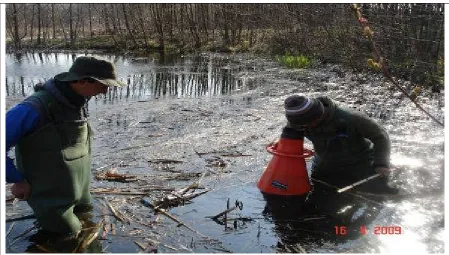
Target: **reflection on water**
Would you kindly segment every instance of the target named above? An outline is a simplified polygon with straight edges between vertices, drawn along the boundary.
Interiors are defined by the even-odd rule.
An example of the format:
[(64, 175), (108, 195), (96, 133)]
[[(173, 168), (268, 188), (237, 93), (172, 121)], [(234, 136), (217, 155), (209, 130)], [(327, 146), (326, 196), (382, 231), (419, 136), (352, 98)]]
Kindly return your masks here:
[(398, 166), (402, 165), (406, 165), (411, 168), (415, 168), (424, 166), (424, 162), (421, 159), (417, 158), (413, 158), (401, 155), (394, 155), (394, 156), (391, 160), (392, 165)]
[[(370, 235), (370, 227), (382, 208), (381, 202), (382, 198), (378, 198), (379, 200), (365, 201), (361, 200), (356, 196), (350, 193), (339, 194), (332, 190), (321, 186), (317, 182), (314, 188), (308, 196), (284, 197), (264, 194), (266, 205), (263, 214), (272, 219), (275, 225), (274, 229), (280, 238), (281, 244), (278, 248), (278, 251), (284, 253), (294, 250), (298, 248), (316, 252), (324, 243), (334, 245), (340, 245), (360, 238), (364, 236)], [(354, 252), (368, 251), (375, 252), (376, 247), (364, 247), (364, 249), (358, 249)]]
[[(127, 99), (176, 98), (195, 97), (225, 95), (235, 90), (254, 89), (254, 83), (248, 84), (244, 72), (249, 68), (237, 63), (232, 63), (229, 59), (213, 55), (205, 55), (182, 57), (176, 57), (159, 59), (155, 57), (137, 58), (113, 55), (95, 55), (115, 63), (118, 79), (127, 84), (127, 88), (111, 88), (106, 95), (99, 97), (103, 103), (113, 103), (123, 99)], [(85, 54), (51, 53), (6, 54), (6, 90), (7, 96), (19, 95), (25, 97), (32, 93), (34, 84), (47, 80), (59, 73), (68, 71), (75, 58)]]
[(41, 252), (50, 253), (101, 253), (102, 249), (102, 245), (98, 238), (98, 233), (100, 226), (91, 221), (86, 221), (88, 222), (83, 223), (83, 229), (78, 235), (74, 236), (64, 237), (52, 235), (41, 231), (39, 231), (32, 235), (29, 239), (30, 243), (25, 252), (32, 253), (43, 253)]
[(102, 245), (99, 237), (99, 233), (102, 229), (103, 221), (99, 221), (93, 217), (92, 211), (88, 210), (83, 212), (76, 213), (82, 224), (82, 228), (79, 233), (64, 235), (48, 232), (40, 228), (38, 221), (34, 219), (31, 227), (24, 231), (20, 228), (25, 226), (14, 225), (18, 222), (8, 223), (6, 224), (9, 229), (8, 233), (12, 232), (15, 237), (13, 239), (9, 238), (6, 238), (6, 248), (7, 252), (19, 252), (17, 249), (23, 250), (29, 253), (98, 253), (102, 252)]

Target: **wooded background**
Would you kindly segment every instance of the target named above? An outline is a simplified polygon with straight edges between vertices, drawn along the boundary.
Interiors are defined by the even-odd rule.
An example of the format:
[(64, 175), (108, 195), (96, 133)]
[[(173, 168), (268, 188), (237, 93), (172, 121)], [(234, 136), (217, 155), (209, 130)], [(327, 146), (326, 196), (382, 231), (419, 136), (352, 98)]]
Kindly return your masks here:
[[(269, 54), (302, 54), (326, 63), (340, 63), (360, 71), (367, 68), (366, 59), (371, 58), (372, 50), (370, 44), (363, 34), (363, 31), (349, 4), (255, 4), (198, 4), (190, 3), (168, 4), (132, 4), (128, 3), (102, 4), (19, 4), (15, 3), (6, 5), (7, 50), (41, 49), (45, 50), (58, 48), (73, 49), (108, 49), (112, 51), (177, 51), (181, 53), (199, 50), (264, 53)], [(360, 4), (361, 10), (374, 34), (373, 38), (382, 55), (386, 58), (392, 74), (418, 84), (434, 86), (443, 84), (444, 71), (444, 4)]]

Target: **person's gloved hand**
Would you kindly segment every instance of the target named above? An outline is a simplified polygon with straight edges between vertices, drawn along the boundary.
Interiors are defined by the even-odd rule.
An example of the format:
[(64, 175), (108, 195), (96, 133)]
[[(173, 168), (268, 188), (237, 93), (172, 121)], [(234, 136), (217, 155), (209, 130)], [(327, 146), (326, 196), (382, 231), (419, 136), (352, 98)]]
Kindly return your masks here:
[(20, 181), (22, 182), (15, 183), (11, 188), (11, 191), (13, 195), (17, 198), (27, 200), (29, 196), (31, 191), (31, 187), (28, 182), (24, 181)]
[(385, 167), (376, 167), (375, 170), (375, 172), (379, 173), (383, 176), (381, 177), (388, 177), (390, 175), (391, 171), (389, 168)]

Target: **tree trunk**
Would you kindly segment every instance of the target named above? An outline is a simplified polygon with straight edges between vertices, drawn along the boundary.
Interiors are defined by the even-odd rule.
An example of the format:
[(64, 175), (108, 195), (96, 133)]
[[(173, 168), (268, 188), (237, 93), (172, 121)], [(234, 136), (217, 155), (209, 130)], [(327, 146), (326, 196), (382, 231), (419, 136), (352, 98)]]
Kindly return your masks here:
[(200, 14), (201, 20), (200, 24), (201, 30), (200, 30), (202, 34), (204, 34), (205, 41), (207, 42), (209, 38), (209, 31), (208, 25), (210, 24), (209, 19), (209, 4), (200, 4)]
[(69, 40), (67, 37), (67, 36), (64, 26), (61, 15), (59, 18), (59, 19), (62, 32), (65, 42), (66, 44)]
[(105, 6), (104, 5), (101, 11), (102, 15), (102, 19), (104, 22), (104, 27), (106, 34), (109, 34), (110, 33), (109, 22), (109, 21), (107, 13), (107, 7)]
[[(45, 46), (47, 39), (48, 41), (48, 30), (49, 32), (48, 15), (46, 13), (47, 8), (45, 8), (45, 12), (42, 19), (42, 44), (44, 44)], [(48, 7), (48, 3), (46, 6)]]
[(222, 20), (222, 29), (223, 39), (225, 46), (230, 46), (230, 42), (229, 33), (228, 28), (229, 30), (229, 25), (228, 23), (229, 19), (228, 14), (226, 8), (229, 6), (225, 6), (228, 4), (224, 4), (221, 6), (222, 14), (221, 22)]
[(83, 5), (81, 4), (77, 4), (76, 19), (75, 28), (75, 32), (74, 36), (75, 44), (79, 36), (79, 34), (81, 34), (84, 22), (84, 18), (83, 20), (84, 15), (82, 15), (83, 13), (83, 8), (82, 10)]
[(88, 7), (89, 23), (90, 38), (92, 38), (94, 34), (93, 32), (92, 25), (92, 14), (91, 10), (92, 8), (92, 4), (89, 4)]
[(159, 47), (158, 47), (160, 52), (163, 53), (163, 52), (165, 48), (164, 29), (163, 30), (162, 12), (163, 6), (158, 5), (160, 4), (156, 4), (151, 6), (153, 21), (155, 28), (157, 32)]
[(178, 6), (180, 11), (179, 12), (179, 16), (180, 16), (178, 25), (179, 29), (178, 28), (180, 40), (181, 46), (181, 53), (182, 51), (183, 53), (186, 42), (185, 29), (185, 22), (184, 24), (185, 16), (184, 6), (183, 4), (179, 4)]
[(121, 34), (121, 27), (120, 11), (117, 5), (113, 5), (116, 7), (112, 9), (116, 11), (116, 18), (117, 26)]
[(70, 45), (73, 47), (75, 44), (75, 30), (73, 24), (73, 5), (71, 2), (69, 5), (69, 29), (70, 41)]
[(120, 27), (120, 21), (117, 15), (117, 11), (116, 13), (115, 10), (116, 9), (114, 4), (110, 4), (111, 8), (111, 15), (110, 15), (112, 26), (112, 34), (116, 34), (120, 35), (121, 34)]
[(33, 3), (32, 8), (32, 12), (30, 24), (30, 41), (31, 45), (33, 43), (34, 31), (34, 10), (35, 6)]
[[(119, 47), (119, 44), (115, 37), (115, 31), (117, 30), (111, 30), (109, 22), (109, 15), (108, 11), (110, 8), (105, 4), (102, 9), (102, 14), (104, 22), (105, 29), (107, 34), (111, 36), (112, 40), (114, 41), (114, 45), (117, 47)], [(115, 23), (113, 22), (112, 22), (113, 24)]]
[(137, 26), (140, 26), (140, 29), (142, 32), (144, 43), (144, 47), (147, 48), (149, 47), (148, 43), (149, 37), (148, 39), (147, 28), (146, 23), (144, 19), (144, 15), (145, 5), (140, 5), (140, 4), (137, 6), (136, 13)]
[(17, 16), (18, 14), (17, 7), (16, 3), (12, 4), (13, 8), (13, 16), (12, 14), (13, 20), (13, 37), (14, 45), (15, 49), (20, 49), (21, 47), (21, 40), (19, 34), (19, 28)]
[(196, 12), (194, 10), (195, 4), (188, 4), (187, 6), (188, 10), (186, 14), (187, 14), (187, 18), (190, 32), (193, 39), (195, 43), (195, 48), (198, 49), (201, 47), (201, 41), (200, 37), (198, 33), (198, 29), (197, 25), (198, 20), (195, 17)]
[(125, 4), (122, 4), (121, 3), (122, 7), (124, 18), (126, 28), (131, 39), (134, 44), (135, 47), (139, 46), (134, 35), (133, 29), (130, 26), (129, 18), (128, 15), (128, 11)]
[(51, 4), (52, 20), (53, 37), (53, 40), (56, 39), (56, 27), (55, 12), (55, 4)]
[(41, 4), (37, 4), (38, 13), (37, 16), (37, 23), (38, 27), (37, 38), (37, 45), (41, 45), (42, 41), (41, 43), (41, 29), (42, 25), (41, 12)]

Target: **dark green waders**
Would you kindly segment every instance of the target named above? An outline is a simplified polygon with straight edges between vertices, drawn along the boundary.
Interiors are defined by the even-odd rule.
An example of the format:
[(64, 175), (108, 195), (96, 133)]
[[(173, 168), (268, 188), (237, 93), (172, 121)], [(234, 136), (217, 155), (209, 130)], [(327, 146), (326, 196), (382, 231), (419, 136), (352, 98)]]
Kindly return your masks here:
[(81, 229), (81, 222), (73, 212), (76, 208), (90, 205), (91, 197), (89, 192), (91, 163), (90, 134), (87, 119), (67, 119), (67, 115), (62, 116), (62, 107), (47, 91), (40, 91), (34, 94), (44, 105), (52, 121), (34, 133), (22, 139), (16, 147), (16, 158), (18, 169), (24, 172), (26, 180), (31, 184), (31, 192), (28, 202), (34, 212), (39, 223), (43, 230), (61, 234), (75, 233)]

